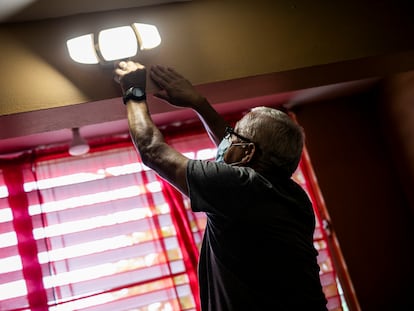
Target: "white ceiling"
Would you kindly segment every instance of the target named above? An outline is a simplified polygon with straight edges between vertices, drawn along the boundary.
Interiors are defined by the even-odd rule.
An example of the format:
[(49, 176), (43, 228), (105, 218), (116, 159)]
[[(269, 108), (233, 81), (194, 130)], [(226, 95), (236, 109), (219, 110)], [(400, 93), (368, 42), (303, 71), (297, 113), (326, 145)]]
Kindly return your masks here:
[(68, 1), (54, 0), (0, 0), (0, 23), (19, 22), (45, 19), (61, 17), (80, 14), (107, 11), (155, 5), (177, 2), (192, 1), (190, 0), (104, 0), (72, 0)]

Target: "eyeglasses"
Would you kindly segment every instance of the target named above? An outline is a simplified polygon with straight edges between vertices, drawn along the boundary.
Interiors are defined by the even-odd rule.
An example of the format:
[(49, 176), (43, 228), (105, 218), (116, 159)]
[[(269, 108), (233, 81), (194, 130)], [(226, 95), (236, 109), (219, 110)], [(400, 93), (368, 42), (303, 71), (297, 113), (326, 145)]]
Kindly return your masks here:
[[(233, 128), (231, 127), (226, 127), (225, 132), (224, 139), (229, 140), (231, 143), (231, 145), (242, 145), (246, 143), (251, 143), (253, 142), (249, 139), (235, 132)], [(233, 135), (237, 137), (238, 138), (244, 142), (238, 143), (233, 143), (231, 140), (231, 135)]]
[[(216, 158), (217, 163), (218, 162), (223, 162), (224, 160), (224, 155), (229, 147), (234, 146), (244, 146), (248, 144), (252, 143), (251, 140), (235, 132), (233, 128), (229, 127), (226, 127), (224, 136), (218, 147)], [(233, 135), (240, 139), (243, 142), (237, 142), (233, 143), (232, 138), (231, 140), (232, 136)]]

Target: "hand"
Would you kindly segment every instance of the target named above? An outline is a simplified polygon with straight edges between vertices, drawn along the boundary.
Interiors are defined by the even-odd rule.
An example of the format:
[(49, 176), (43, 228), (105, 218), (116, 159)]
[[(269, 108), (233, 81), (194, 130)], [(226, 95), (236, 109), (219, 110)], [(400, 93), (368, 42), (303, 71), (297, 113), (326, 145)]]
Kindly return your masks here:
[(139, 87), (144, 90), (146, 86), (146, 69), (142, 64), (131, 61), (120, 61), (117, 65), (115, 72), (116, 76), (115, 77), (115, 81), (119, 82), (121, 86), (123, 92), (124, 92), (131, 87)]
[(159, 92), (154, 93), (154, 96), (167, 101), (171, 104), (176, 106), (183, 107), (197, 108), (199, 104), (205, 103), (204, 97), (201, 96), (195, 89), (190, 82), (178, 73), (173, 69), (157, 65), (151, 67), (150, 75), (152, 79), (161, 89)]

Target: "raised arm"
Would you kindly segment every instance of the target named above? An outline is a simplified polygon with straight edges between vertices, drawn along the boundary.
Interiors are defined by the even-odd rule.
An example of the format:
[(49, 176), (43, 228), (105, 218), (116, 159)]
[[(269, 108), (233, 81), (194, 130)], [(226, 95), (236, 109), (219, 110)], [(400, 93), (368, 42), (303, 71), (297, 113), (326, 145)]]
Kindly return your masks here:
[[(145, 94), (146, 78), (146, 71), (143, 65), (129, 61), (127, 62), (120, 62), (115, 70), (116, 76), (121, 85), (124, 96), (124, 102), (126, 106), (130, 134), (133, 142), (142, 159), (143, 163), (155, 171), (162, 177), (182, 192), (183, 194), (188, 195), (188, 190), (186, 180), (186, 169), (189, 159), (171, 147), (165, 142), (162, 134), (155, 125), (151, 117), (147, 106)], [(131, 86), (145, 92), (141, 94), (138, 92), (131, 96), (125, 96), (131, 90)]]
[(175, 106), (192, 108), (198, 115), (213, 142), (218, 145), (223, 137), (228, 123), (217, 112), (207, 100), (207, 99), (197, 92), (191, 83), (173, 69), (166, 67), (157, 65), (152, 67), (150, 73), (152, 80), (162, 89), (153, 95), (166, 101)]

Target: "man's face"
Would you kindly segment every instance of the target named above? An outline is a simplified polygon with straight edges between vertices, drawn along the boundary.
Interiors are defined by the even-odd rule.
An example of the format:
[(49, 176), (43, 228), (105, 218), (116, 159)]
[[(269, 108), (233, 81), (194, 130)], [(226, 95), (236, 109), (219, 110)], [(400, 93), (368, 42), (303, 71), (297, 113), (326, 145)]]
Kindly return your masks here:
[(231, 165), (239, 165), (244, 163), (244, 158), (251, 150), (251, 146), (254, 145), (248, 138), (244, 137), (231, 128), (227, 128), (225, 135), (223, 139), (218, 148), (216, 160), (218, 162), (224, 162)]

